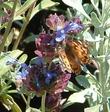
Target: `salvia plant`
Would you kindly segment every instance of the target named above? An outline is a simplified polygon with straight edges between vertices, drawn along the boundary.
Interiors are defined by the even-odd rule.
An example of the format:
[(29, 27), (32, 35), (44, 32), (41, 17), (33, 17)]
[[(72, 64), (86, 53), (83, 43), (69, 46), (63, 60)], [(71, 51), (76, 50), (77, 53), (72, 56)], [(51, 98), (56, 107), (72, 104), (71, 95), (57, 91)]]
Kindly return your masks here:
[[(67, 5), (67, 10), (62, 14), (58, 15), (57, 13), (51, 14), (47, 17), (44, 24), (46, 25), (47, 29), (43, 28), (37, 37), (34, 33), (32, 37), (36, 36), (35, 41), (36, 50), (32, 51), (36, 56), (27, 63), (28, 55), (19, 50), (18, 47), (22, 39), (27, 26), (34, 16), (39, 12), (44, 9), (49, 10), (61, 10), (54, 7), (60, 5), (60, 3), (49, 0), (10, 0), (0, 0), (0, 30), (2, 31), (0, 34), (0, 101), (5, 108), (14, 112), (22, 112), (22, 110), (18, 104), (13, 100), (12, 93), (21, 95), (26, 105), (25, 112), (60, 112), (64, 110), (75, 103), (83, 103), (88, 100), (88, 107), (81, 111), (88, 112), (109, 112), (110, 110), (110, 71), (110, 44), (109, 46), (110, 38), (110, 4), (109, 0), (92, 0), (88, 3), (86, 3), (82, 0), (62, 0), (63, 3)], [(35, 97), (41, 97), (41, 106), (38, 108), (34, 108), (30, 106), (30, 101)], [(13, 27), (13, 22), (18, 22), (22, 28), (19, 31)], [(64, 99), (62, 98), (62, 94), (65, 92), (71, 93), (69, 97)], [(72, 81), (73, 77), (77, 83), (77, 84)], [(36, 101), (36, 107), (39, 102)], [(17, 86), (14, 89), (13, 85)]]

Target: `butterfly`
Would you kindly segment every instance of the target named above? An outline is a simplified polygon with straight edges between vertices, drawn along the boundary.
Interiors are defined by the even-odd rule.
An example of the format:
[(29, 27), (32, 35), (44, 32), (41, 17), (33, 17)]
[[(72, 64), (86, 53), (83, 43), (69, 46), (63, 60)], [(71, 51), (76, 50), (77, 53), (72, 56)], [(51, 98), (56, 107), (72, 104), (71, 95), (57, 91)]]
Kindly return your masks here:
[(71, 41), (67, 41), (66, 43), (66, 47), (65, 48), (61, 48), (58, 50), (59, 58), (61, 62), (62, 67), (63, 65), (64, 70), (65, 70), (72, 73), (79, 74), (80, 74), (81, 70), (81, 65), (87, 64), (90, 63), (90, 60), (88, 47), (87, 43), (81, 41), (75, 40)]

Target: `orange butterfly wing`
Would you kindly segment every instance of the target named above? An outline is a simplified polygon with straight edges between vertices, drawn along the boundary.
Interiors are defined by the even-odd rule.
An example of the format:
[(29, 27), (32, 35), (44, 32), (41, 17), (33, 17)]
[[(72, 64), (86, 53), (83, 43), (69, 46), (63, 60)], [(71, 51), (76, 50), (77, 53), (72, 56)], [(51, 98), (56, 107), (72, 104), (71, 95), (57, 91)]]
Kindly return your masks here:
[(67, 42), (67, 45), (68, 49), (72, 50), (71, 51), (77, 58), (81, 64), (88, 64), (90, 61), (89, 54), (88, 45), (85, 43), (80, 41), (74, 40), (75, 41), (71, 41)]
[(68, 72), (72, 72), (78, 74), (81, 72), (81, 64), (85, 64), (89, 63), (90, 59), (89, 58), (88, 52), (89, 54), (88, 49), (88, 48), (87, 44), (84, 43), (79, 41), (73, 40), (75, 41), (68, 41), (66, 44), (66, 45), (65, 49), (62, 48), (58, 51), (59, 57), (63, 65), (64, 69), (68, 71)]
[(60, 60), (61, 60), (64, 70), (66, 70), (71, 73), (73, 72), (74, 73), (79, 74), (81, 70), (80, 64), (78, 63), (74, 55), (73, 56), (70, 52), (69, 53), (67, 49), (63, 50), (65, 49), (60, 49), (58, 52)]

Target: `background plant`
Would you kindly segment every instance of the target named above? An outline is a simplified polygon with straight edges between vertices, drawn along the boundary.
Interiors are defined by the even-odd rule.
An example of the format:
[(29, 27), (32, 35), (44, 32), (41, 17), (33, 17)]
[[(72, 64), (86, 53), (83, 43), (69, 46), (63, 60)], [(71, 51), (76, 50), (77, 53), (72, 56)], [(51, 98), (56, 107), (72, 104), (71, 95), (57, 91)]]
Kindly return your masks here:
[[(26, 61), (27, 57), (26, 53), (22, 55), (23, 51), (17, 50), (16, 50), (23, 36), (23, 34), (26, 28), (30, 21), (34, 16), (37, 13), (42, 10), (58, 4), (58, 2), (49, 1), (45, 0), (40, 1), (36, 0), (31, 0), (33, 1), (28, 0), (24, 1), (15, 0), (5, 0), (7, 1), (2, 0), (0, 4), (0, 31), (4, 31), (3, 32), (3, 33), (1, 32), (0, 41), (1, 39), (0, 50), (1, 53), (0, 58), (0, 71), (1, 69), (0, 78), (0, 100), (5, 107), (9, 110), (11, 109), (14, 112), (20, 112), (22, 111), (19, 106), (15, 103), (14, 99), (8, 94), (11, 93), (18, 93), (18, 91), (14, 90), (8, 90), (11, 88), (12, 84), (12, 82), (15, 82), (16, 72), (17, 74), (17, 68), (14, 73), (13, 70), (12, 64), (7, 64), (7, 62), (11, 60), (11, 63), (15, 62), (15, 61), (19, 56), (19, 61), (20, 63), (24, 63)], [(16, 36), (16, 29), (12, 27), (13, 22), (18, 21), (16, 20), (20, 20), (22, 24), (20, 25), (22, 26), (19, 32), (18, 30)], [(13, 51), (8, 51), (10, 48), (10, 44), (14, 45), (13, 46), (11, 50)], [(26, 103), (26, 100), (22, 93), (21, 95), (25, 101)], [(31, 111), (29, 108), (28, 111)], [(19, 69), (19, 65), (18, 63), (18, 67)], [(38, 109), (34, 110), (37, 111), (37, 110)], [(27, 105), (28, 107), (28, 102)], [(3, 52), (4, 51), (6, 52)]]
[[(110, 25), (109, 21), (110, 11), (110, 5), (109, 0), (90, 0), (90, 3), (85, 3), (82, 5), (83, 1), (79, 0), (71, 0), (65, 1), (67, 0), (62, 0), (63, 2), (69, 6), (67, 10), (67, 14), (68, 18), (72, 18), (73, 16), (78, 17), (76, 16), (80, 17), (83, 22), (85, 26), (85, 30), (78, 35), (77, 38), (82, 39), (88, 41), (91, 46), (90, 49), (91, 56), (98, 64), (98, 70), (91, 74), (86, 68), (84, 69), (87, 74), (88, 75), (84, 76), (80, 75), (75, 78), (80, 85), (86, 89), (83, 89), (83, 90), (79, 88), (71, 82), (69, 82), (68, 87), (67, 85), (66, 91), (73, 91), (73, 94), (68, 98), (66, 103), (64, 103), (63, 108), (65, 108), (77, 102), (82, 103), (84, 103), (87, 98), (90, 106), (83, 111), (88, 112), (94, 112), (92, 111), (101, 112), (99, 111), (109, 112), (109, 105), (110, 89), (109, 84), (110, 86), (110, 78), (109, 74), (110, 70), (110, 56), (109, 51), (110, 53), (109, 46), (110, 48), (109, 42), (110, 30), (109, 25)], [(20, 112), (21, 110), (18, 105), (14, 102), (13, 98), (8, 94), (11, 93), (20, 93), (26, 102), (27, 106), (27, 111), (40, 111), (32, 108), (28, 108), (31, 97), (33, 98), (33, 94), (28, 94), (28, 101), (26, 101), (26, 100), (22, 93), (15, 90), (9, 90), (10, 87), (12, 82), (15, 82), (16, 72), (10, 64), (8, 66), (7, 62), (12, 59), (13, 62), (17, 57), (18, 61), (18, 62), (23, 63), (25, 62), (27, 58), (26, 54), (22, 55), (22, 51), (18, 50), (16, 50), (23, 36), (23, 34), (26, 28), (30, 21), (34, 16), (37, 13), (43, 9), (53, 6), (58, 4), (58, 3), (50, 1), (51, 0), (42, 0), (41, 2), (36, 0), (27, 0), (22, 3), (16, 0), (14, 1), (9, 0), (5, 1), (1, 1), (0, 8), (0, 20), (1, 20), (0, 24), (0, 28), (2, 31), (5, 27), (5, 32), (4, 32), (1, 40), (0, 49), (1, 54), (0, 57), (0, 99), (3, 104), (8, 110), (11, 108), (13, 112)], [(12, 23), (17, 20), (21, 20), (22, 22), (21, 26), (22, 26), (16, 38), (13, 37), (14, 33), (15, 35), (15, 30), (12, 29)], [(13, 41), (14, 44), (11, 50), (13, 51), (8, 51), (8, 49), (10, 49), (10, 45)], [(7, 51), (8, 52), (1, 52), (3, 51)], [(19, 63), (18, 65), (17, 69), (18, 67), (19, 69)]]
[[(109, 43), (109, 20), (110, 9), (109, 7), (110, 5), (108, 0), (91, 0), (91, 2), (90, 4), (86, 3), (82, 5), (81, 1), (79, 0), (76, 1), (72, 0), (66, 2), (66, 0), (62, 0), (63, 2), (71, 7), (75, 10), (77, 10), (76, 15), (78, 16), (82, 15), (81, 17), (84, 23), (85, 23), (85, 27), (88, 26), (82, 34), (80, 38), (84, 38), (83, 39), (88, 41), (92, 44), (92, 48), (90, 48), (91, 55), (92, 55), (97, 62), (99, 66), (99, 71), (96, 73), (93, 74), (98, 74), (97, 78), (89, 73), (85, 76), (87, 77), (81, 76), (77, 76), (76, 79), (80, 85), (87, 89), (81, 91), (70, 96), (67, 103), (68, 105), (77, 102), (83, 103), (87, 97), (88, 101), (89, 101), (90, 107), (85, 109), (85, 112), (91, 111), (90, 112), (94, 111), (98, 112), (102, 111), (107, 112), (109, 112), (109, 84), (110, 86), (109, 77), (109, 51), (110, 53), (109, 46), (110, 46)], [(93, 29), (90, 28), (93, 27)], [(81, 100), (78, 100), (79, 99)]]

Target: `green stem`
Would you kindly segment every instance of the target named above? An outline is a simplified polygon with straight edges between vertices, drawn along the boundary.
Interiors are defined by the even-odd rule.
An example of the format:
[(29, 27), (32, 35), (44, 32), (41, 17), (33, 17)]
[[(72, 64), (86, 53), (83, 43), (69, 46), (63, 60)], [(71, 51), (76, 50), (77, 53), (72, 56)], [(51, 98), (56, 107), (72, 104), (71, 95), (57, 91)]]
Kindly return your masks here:
[(31, 95), (29, 95), (27, 99), (26, 109), (28, 109), (30, 106)]
[[(106, 69), (106, 65), (107, 65), (106, 61), (106, 57), (102, 57), (104, 58), (99, 59), (100, 65), (99, 72), (100, 70), (99, 75), (99, 81), (101, 85), (101, 90), (100, 91), (103, 97), (102, 99), (103, 109), (104, 112), (109, 112), (108, 108), (107, 107), (107, 102), (106, 89), (105, 85), (106, 81), (106, 75), (109, 75), (107, 74), (108, 72)], [(106, 53), (104, 43), (105, 45), (104, 33), (104, 28), (102, 28), (100, 32), (101, 38), (103, 38), (104, 39), (100, 44), (100, 50), (99, 54), (102, 56), (106, 54), (104, 53)]]
[(22, 27), (20, 31), (20, 34), (16, 40), (12, 49), (13, 50), (17, 49), (18, 46), (23, 36), (25, 30), (30, 20), (31, 14), (33, 10), (33, 9), (35, 6), (36, 1), (34, 4), (33, 3), (31, 7), (30, 7), (24, 22)]
[(109, 112), (108, 103), (106, 102), (103, 104), (103, 108), (104, 112)]
[(45, 104), (46, 94), (46, 90), (44, 94), (42, 97), (41, 105), (42, 111), (43, 112), (45, 112)]
[(26, 105), (27, 103), (27, 101), (23, 93), (18, 89), (17, 90), (18, 92), (21, 96), (25, 103)]
[(11, 28), (14, 17), (16, 7), (18, 0), (15, 0), (12, 11), (13, 11), (12, 14), (12, 18), (11, 16), (10, 20), (7, 25), (7, 29), (6, 29), (4, 34), (3, 37), (2, 43), (0, 45), (0, 52), (4, 50), (5, 44), (6, 41)]
[(67, 8), (68, 15), (71, 20), (73, 16), (70, 10), (70, 8)]
[(23, 93), (21, 93), (21, 97), (22, 97), (26, 105), (27, 101)]

